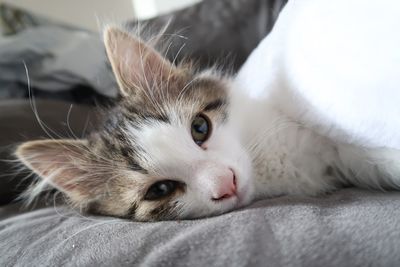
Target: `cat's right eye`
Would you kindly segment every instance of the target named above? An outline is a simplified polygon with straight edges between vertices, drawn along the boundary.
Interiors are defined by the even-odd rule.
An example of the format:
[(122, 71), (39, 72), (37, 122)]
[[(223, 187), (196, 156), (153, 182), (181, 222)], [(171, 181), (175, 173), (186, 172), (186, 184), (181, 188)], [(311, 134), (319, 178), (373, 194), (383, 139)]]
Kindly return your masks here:
[(170, 180), (164, 180), (155, 183), (149, 188), (145, 195), (144, 199), (149, 201), (153, 200), (157, 200), (166, 197), (170, 195), (176, 191), (179, 185), (179, 182)]
[(196, 115), (192, 122), (191, 127), (191, 131), (192, 137), (196, 144), (200, 146), (209, 138), (211, 131), (211, 124), (208, 118), (208, 117), (203, 114), (200, 114)]

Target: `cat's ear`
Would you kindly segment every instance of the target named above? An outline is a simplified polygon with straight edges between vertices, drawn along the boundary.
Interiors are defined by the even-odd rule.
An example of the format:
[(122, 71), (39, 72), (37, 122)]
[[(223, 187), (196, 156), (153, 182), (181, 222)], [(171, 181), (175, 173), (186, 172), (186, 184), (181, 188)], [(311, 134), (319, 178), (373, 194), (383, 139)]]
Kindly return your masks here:
[(89, 196), (88, 187), (82, 182), (83, 178), (88, 176), (88, 171), (84, 167), (88, 165), (85, 162), (86, 141), (80, 140), (42, 140), (40, 141), (31, 141), (21, 144), (17, 149), (15, 153), (19, 160), (48, 183), (59, 190), (65, 193), (73, 200), (78, 201)]
[(108, 27), (104, 33), (104, 40), (108, 57), (111, 63), (113, 71), (116, 76), (122, 95), (125, 96), (129, 95), (139, 89), (143, 90), (156, 88), (158, 83), (159, 84), (169, 79), (176, 71), (176, 67), (167, 60), (162, 57), (157, 51), (140, 40), (126, 32), (114, 27)]

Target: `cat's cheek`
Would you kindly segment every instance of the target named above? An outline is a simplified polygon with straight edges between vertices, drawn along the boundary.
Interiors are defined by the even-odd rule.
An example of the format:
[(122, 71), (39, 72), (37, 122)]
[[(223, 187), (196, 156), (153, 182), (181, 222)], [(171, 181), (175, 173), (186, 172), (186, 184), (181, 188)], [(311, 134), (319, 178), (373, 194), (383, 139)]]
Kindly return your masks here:
[(246, 172), (246, 174), (238, 174), (237, 179), (237, 196), (238, 200), (237, 207), (242, 207), (247, 205), (251, 203), (254, 199), (255, 191), (254, 184), (252, 178), (252, 176), (250, 172)]
[(253, 176), (253, 168), (251, 159), (249, 155), (245, 149), (237, 142), (237, 147), (234, 149), (235, 153), (235, 157), (231, 159), (231, 166), (234, 171), (236, 176), (237, 190), (237, 196), (239, 200), (238, 207), (241, 207), (250, 204), (254, 199), (255, 192), (255, 188)]

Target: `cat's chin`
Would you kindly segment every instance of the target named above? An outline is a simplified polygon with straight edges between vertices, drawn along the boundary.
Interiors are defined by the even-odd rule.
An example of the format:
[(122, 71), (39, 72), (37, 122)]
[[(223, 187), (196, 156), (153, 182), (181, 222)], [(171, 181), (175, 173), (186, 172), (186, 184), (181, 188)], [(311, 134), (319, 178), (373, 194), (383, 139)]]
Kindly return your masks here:
[(242, 192), (238, 192), (238, 196), (237, 197), (238, 201), (237, 202), (237, 207), (235, 208), (240, 208), (242, 207), (250, 204), (253, 198), (253, 194), (252, 189), (251, 191), (249, 187), (245, 188), (241, 189), (243, 190), (239, 190)]
[(238, 195), (237, 200), (235, 204), (228, 212), (240, 209), (247, 206), (251, 204), (253, 200), (252, 194), (245, 193), (247, 194)]
[(184, 216), (183, 215), (183, 219), (195, 219), (209, 217), (217, 216), (231, 212), (241, 208), (250, 204), (252, 200), (252, 194), (249, 193), (252, 191), (247, 188), (242, 188), (242, 190), (238, 190), (237, 194), (229, 199), (225, 199), (220, 201), (213, 201), (208, 211), (204, 211), (201, 213), (196, 212), (190, 213)]
[(234, 211), (250, 204), (251, 202), (251, 198), (246, 194), (238, 194), (237, 196), (231, 198), (231, 199), (224, 201), (226, 202), (219, 204), (221, 205), (216, 211), (209, 215), (214, 216), (220, 215)]

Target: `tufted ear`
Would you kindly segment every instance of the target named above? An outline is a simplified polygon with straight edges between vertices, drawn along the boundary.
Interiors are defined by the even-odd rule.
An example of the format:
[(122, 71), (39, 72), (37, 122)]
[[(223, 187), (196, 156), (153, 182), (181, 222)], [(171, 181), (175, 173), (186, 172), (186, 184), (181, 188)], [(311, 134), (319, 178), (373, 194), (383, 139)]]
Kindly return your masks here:
[(80, 140), (50, 140), (32, 141), (21, 144), (17, 149), (15, 153), (19, 160), (48, 183), (59, 190), (67, 194), (73, 201), (79, 201), (88, 196), (90, 192), (90, 187), (85, 183), (85, 179), (88, 175), (88, 171), (86, 167), (88, 164), (85, 158), (86, 146), (86, 141)]
[(156, 51), (151, 47), (147, 45), (142, 41), (137, 38), (132, 36), (128, 33), (113, 27), (108, 27), (104, 33), (104, 41), (108, 57), (111, 63), (114, 74), (120, 87), (121, 94), (125, 96), (129, 95), (138, 89), (143, 90), (149, 90), (156, 87), (164, 81), (167, 81), (177, 70), (175, 66), (165, 59)]

